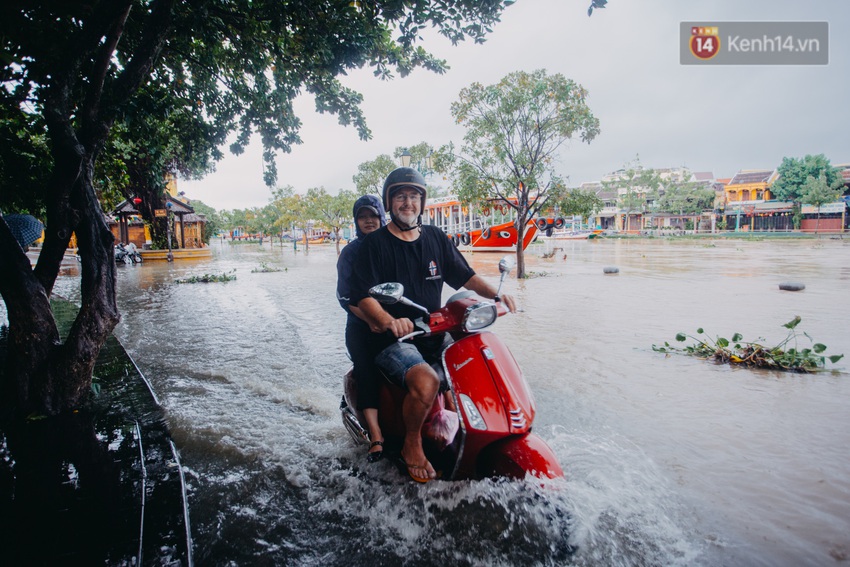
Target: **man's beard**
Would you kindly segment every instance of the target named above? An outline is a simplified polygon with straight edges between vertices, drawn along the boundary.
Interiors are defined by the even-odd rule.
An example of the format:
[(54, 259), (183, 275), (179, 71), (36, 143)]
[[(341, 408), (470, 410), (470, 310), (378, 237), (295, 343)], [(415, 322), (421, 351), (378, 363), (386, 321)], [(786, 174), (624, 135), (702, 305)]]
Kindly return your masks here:
[(398, 225), (402, 225), (406, 227), (414, 227), (418, 225), (419, 212), (413, 213), (402, 213), (400, 212), (395, 214), (395, 219)]

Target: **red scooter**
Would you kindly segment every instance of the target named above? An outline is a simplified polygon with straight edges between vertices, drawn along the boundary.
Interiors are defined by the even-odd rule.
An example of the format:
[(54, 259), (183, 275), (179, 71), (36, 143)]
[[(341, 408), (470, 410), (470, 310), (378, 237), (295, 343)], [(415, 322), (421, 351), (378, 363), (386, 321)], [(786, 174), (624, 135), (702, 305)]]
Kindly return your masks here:
[[(414, 321), (417, 331), (399, 339), (404, 340), (416, 335), (449, 332), (455, 341), (443, 350), (441, 363), (432, 365), (450, 394), (438, 396), (422, 430), (425, 455), (443, 479), (475, 479), (489, 477), (524, 478), (528, 474), (541, 478), (562, 477), (564, 473), (548, 445), (531, 431), (535, 413), (535, 405), (524, 376), (506, 345), (494, 334), (485, 330), (508, 311), (500, 301), (483, 300), (472, 291), (461, 291), (450, 297), (445, 306), (433, 313), (405, 298), (400, 283), (385, 283), (370, 289), (370, 295), (385, 305), (400, 302), (422, 310), (424, 316)], [(385, 451), (400, 451), (405, 429), (401, 414), (404, 390), (384, 379), (380, 388), (379, 423), (385, 438)], [(344, 394), (340, 408), (344, 425), (357, 442), (368, 445), (369, 439), (362, 413), (356, 410), (356, 386), (350, 370), (344, 378)], [(513, 266), (513, 258), (507, 257), (500, 261), (501, 284)]]

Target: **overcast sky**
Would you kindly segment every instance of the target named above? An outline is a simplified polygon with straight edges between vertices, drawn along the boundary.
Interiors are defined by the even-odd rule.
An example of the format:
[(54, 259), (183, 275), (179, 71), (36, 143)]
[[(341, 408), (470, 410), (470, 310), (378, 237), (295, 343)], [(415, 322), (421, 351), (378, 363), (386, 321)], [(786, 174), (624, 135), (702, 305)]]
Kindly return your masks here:
[[(505, 11), (501, 21), (483, 45), (468, 43), (454, 47), (438, 35), (425, 39), (424, 48), (449, 62), (451, 69), (442, 76), (420, 69), (403, 79), (381, 82), (366, 69), (342, 78), (346, 85), (364, 94), (363, 108), (374, 138), (367, 142), (360, 141), (354, 128), (339, 126), (334, 116), (316, 114), (310, 98), (298, 99), (296, 109), (303, 122), (301, 146), (278, 158), (278, 186), (291, 185), (299, 192), (320, 186), (335, 194), (340, 188), (354, 189), (352, 178), (359, 164), (400, 147), (425, 141), (435, 147), (462, 139), (463, 129), (453, 123), (449, 109), (461, 89), (473, 82), (492, 85), (510, 72), (542, 69), (571, 78), (589, 90), (588, 104), (600, 121), (601, 134), (588, 145), (575, 140), (562, 147), (558, 169), (574, 185), (599, 179), (639, 155), (643, 166), (655, 168), (685, 166), (694, 171), (710, 171), (720, 178), (733, 176), (739, 169), (769, 169), (778, 166), (782, 157), (824, 153), (834, 164), (850, 162), (850, 37), (845, 28), (850, 22), (850, 2), (839, 0), (712, 0), (610, 0), (607, 8), (587, 17), (588, 0), (519, 0)], [(679, 63), (679, 23), (683, 21), (829, 21), (829, 64), (817, 66), (686, 66)], [(263, 206), (269, 202), (272, 191), (263, 183), (261, 151), (259, 141), (241, 156), (227, 155), (212, 174), (199, 181), (180, 180), (179, 187), (191, 199), (200, 200), (219, 210)]]

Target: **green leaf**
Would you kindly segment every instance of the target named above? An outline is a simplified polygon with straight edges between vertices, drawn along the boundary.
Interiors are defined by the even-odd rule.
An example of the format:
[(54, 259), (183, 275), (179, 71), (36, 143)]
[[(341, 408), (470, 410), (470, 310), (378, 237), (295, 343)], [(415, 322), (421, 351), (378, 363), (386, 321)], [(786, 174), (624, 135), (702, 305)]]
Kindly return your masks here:
[(795, 316), (795, 318), (782, 326), (789, 329), (794, 329), (801, 321), (802, 320), (800, 316)]
[(823, 352), (827, 349), (826, 345), (825, 345), (821, 343), (814, 343), (813, 348), (814, 352), (819, 354)]
[(725, 338), (720, 337), (717, 341), (717, 345), (723, 348), (724, 348), (728, 347), (729, 343), (729, 341)]
[(704, 333), (704, 329), (702, 328), (698, 328), (697, 330), (697, 334), (702, 334)]
[(685, 341), (687, 338), (687, 336), (683, 333), (678, 333), (675, 338), (677, 340), (675, 341), (681, 342)]
[(840, 355), (833, 355), (828, 357), (829, 359), (832, 363), (836, 363), (844, 357), (844, 355), (842, 354)]
[(733, 336), (732, 338), (732, 342), (737, 342), (742, 340), (743, 336), (739, 333), (736, 332)]

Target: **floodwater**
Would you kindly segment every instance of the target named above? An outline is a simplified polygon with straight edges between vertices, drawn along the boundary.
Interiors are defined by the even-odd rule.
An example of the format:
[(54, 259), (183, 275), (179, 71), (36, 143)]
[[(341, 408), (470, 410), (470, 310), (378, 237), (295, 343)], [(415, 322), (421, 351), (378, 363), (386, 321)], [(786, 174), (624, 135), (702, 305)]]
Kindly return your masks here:
[[(826, 354), (850, 354), (850, 240), (614, 240), (549, 242), (531, 245), (527, 253), (529, 280), (508, 279), (504, 290), (515, 295), (525, 312), (501, 318), (493, 328), (508, 344), (523, 369), (537, 402), (536, 432), (554, 448), (567, 479), (543, 485), (532, 481), (435, 482), (420, 486), (404, 478), (390, 462), (367, 464), (364, 449), (351, 442), (338, 417), (341, 377), (348, 365), (343, 342), (344, 314), (334, 299), (336, 254), (332, 245), (301, 249), (215, 242), (212, 261), (119, 266), (119, 303), (123, 318), (115, 332), (156, 389), (186, 469), (196, 561), (200, 565), (771, 565), (829, 565), (850, 559), (850, 360), (839, 361), (837, 371), (808, 375), (734, 368), (684, 356), (658, 354), (651, 347), (702, 327), (707, 334), (779, 343), (788, 333), (781, 325), (800, 315), (800, 330), (827, 346)], [(479, 253), (468, 257), (477, 272), (496, 280), (499, 255)], [(176, 284), (177, 278), (232, 271), (238, 278), (228, 283)], [(63, 277), (55, 291), (78, 301), (79, 285), (75, 277)], [(780, 281), (803, 281), (806, 290), (788, 293), (777, 288)], [(265, 264), (281, 272), (251, 273)], [(605, 266), (618, 266), (619, 274), (603, 274)]]

